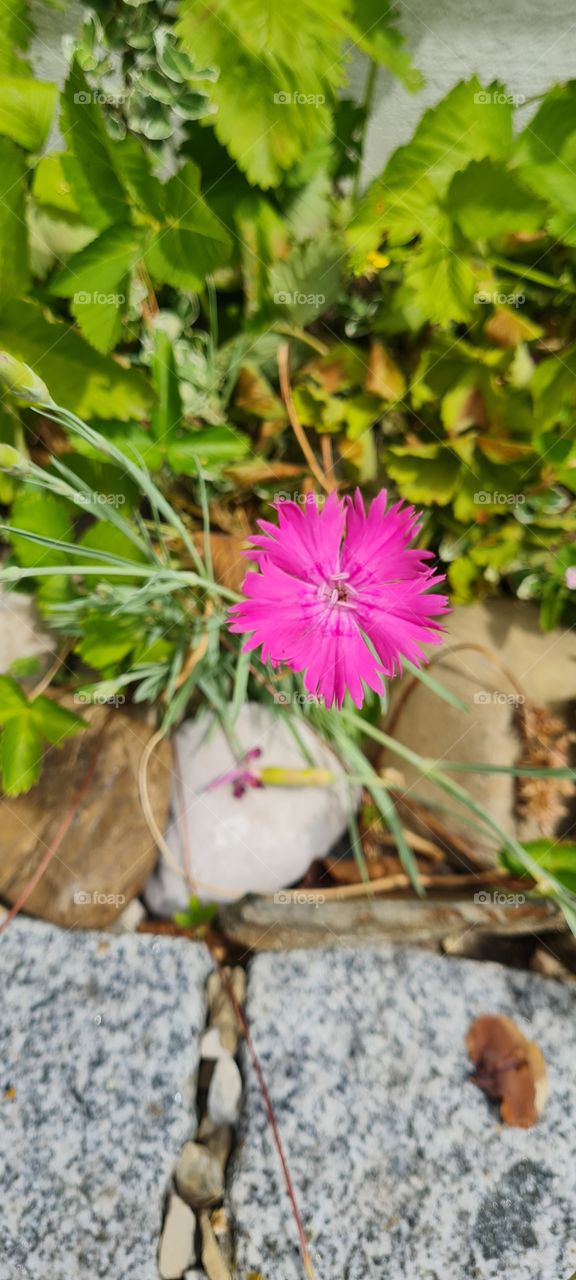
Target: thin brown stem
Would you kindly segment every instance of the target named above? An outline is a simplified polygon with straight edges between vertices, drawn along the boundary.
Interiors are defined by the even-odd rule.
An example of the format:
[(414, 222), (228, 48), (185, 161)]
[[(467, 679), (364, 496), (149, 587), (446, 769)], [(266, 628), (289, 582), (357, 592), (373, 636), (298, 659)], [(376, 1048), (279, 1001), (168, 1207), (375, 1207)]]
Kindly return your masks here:
[(225, 988), (243, 1033), (248, 1051), (257, 1079), (263, 1103), (271, 1129), (275, 1146), (280, 1162), (297, 1229), (303, 1264), (307, 1280), (314, 1280), (314, 1270), (289, 1168), (270, 1095), (259, 1058), (254, 1045), (247, 1020), (235, 994), (226, 970), (216, 961)]
[(312, 474), (325, 492), (330, 493), (335, 487), (335, 483), (325, 475), (319, 465), (303, 428), (297, 416), (292, 397), (289, 369), (289, 345), (286, 341), (279, 345), (277, 357), (281, 392), (291, 426)]

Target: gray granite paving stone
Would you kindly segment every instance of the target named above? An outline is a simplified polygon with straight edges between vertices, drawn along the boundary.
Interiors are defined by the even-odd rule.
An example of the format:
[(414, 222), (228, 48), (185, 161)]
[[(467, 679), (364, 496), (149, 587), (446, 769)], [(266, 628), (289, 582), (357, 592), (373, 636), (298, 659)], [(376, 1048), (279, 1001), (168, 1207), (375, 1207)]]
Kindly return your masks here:
[(212, 964), (205, 948), (151, 935), (119, 937), (95, 933), (64, 932), (39, 922), (17, 919), (0, 939), (0, 980), (2, 992), (0, 1031), (0, 1280), (158, 1280), (156, 1258), (164, 1195), (175, 1159), (193, 1124), (199, 1044), (205, 1018), (204, 986)]
[[(573, 987), (495, 965), (445, 958), (406, 948), (385, 947), (359, 951), (344, 949), (261, 955), (250, 966), (248, 1016), (276, 1111), (319, 1280), (567, 1280), (576, 1269), (576, 1171), (574, 1131), (576, 1108), (576, 992)], [(229, 1198), (236, 1223), (239, 1280), (255, 1271), (266, 1280), (302, 1280), (295, 1230), (253, 1072), (245, 1065), (250, 1088)], [(548, 1063), (551, 1095), (540, 1123), (529, 1131), (501, 1126), (498, 1111), (468, 1079), (471, 1068), (463, 1041), (470, 1020), (484, 1011), (508, 1014), (542, 1047)]]

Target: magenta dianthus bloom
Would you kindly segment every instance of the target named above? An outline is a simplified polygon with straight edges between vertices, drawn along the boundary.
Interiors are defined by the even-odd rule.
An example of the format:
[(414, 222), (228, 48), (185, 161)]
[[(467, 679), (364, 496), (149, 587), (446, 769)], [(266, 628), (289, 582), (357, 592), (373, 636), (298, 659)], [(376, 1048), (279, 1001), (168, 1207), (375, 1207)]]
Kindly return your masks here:
[(353, 499), (331, 493), (320, 508), (314, 500), (302, 507), (294, 502), (277, 501), (278, 526), (262, 519), (248, 554), (259, 570), (248, 572), (242, 586), (246, 599), (231, 608), (230, 631), (250, 634), (243, 651), (262, 647), (261, 659), (274, 665), (285, 664), (296, 672), (304, 672), (304, 687), (329, 705), (341, 707), (347, 691), (358, 708), (364, 699), (363, 683), (381, 695), (383, 678), (401, 674), (403, 658), (419, 666), (426, 660), (421, 644), (441, 642), (443, 629), (437, 618), (448, 610), (447, 596), (428, 592), (445, 578), (427, 564), (433, 553), (409, 547), (422, 526), (414, 508), (398, 502), (386, 509), (387, 491), (381, 491), (366, 512), (359, 489)]

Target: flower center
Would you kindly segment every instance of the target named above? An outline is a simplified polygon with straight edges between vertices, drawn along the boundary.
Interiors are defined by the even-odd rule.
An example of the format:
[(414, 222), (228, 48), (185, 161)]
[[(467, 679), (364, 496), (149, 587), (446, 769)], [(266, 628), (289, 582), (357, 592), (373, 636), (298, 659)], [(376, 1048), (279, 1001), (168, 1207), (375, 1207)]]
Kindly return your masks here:
[(337, 606), (347, 608), (354, 608), (351, 597), (358, 594), (348, 581), (350, 574), (344, 571), (337, 571), (328, 575), (327, 581), (318, 587), (318, 597), (329, 606)]

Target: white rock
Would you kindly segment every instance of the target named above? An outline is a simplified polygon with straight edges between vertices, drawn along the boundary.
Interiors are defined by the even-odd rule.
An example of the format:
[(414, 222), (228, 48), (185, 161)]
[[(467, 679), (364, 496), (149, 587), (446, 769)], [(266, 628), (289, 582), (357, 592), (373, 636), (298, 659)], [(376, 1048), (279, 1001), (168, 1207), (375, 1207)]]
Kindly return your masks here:
[(233, 1058), (228, 1057), (218, 1060), (209, 1087), (207, 1101), (207, 1111), (210, 1118), (216, 1125), (235, 1125), (239, 1117), (242, 1094), (242, 1078), (238, 1067)]
[(57, 654), (59, 642), (56, 636), (51, 636), (43, 631), (31, 597), (15, 592), (10, 592), (0, 587), (0, 673), (6, 673), (13, 662), (18, 659), (35, 657), (44, 665)]
[(171, 1194), (161, 1240), (159, 1258), (159, 1269), (162, 1280), (179, 1280), (187, 1268), (195, 1262), (194, 1240), (196, 1225), (196, 1217), (192, 1210), (175, 1194)]
[(106, 931), (118, 934), (131, 933), (135, 933), (138, 927), (147, 914), (142, 902), (136, 897), (129, 903), (125, 909), (107, 929)]
[(220, 1030), (216, 1027), (212, 1027), (204, 1033), (201, 1043), (200, 1055), (202, 1059), (210, 1061), (217, 1060), (225, 1057), (230, 1056), (231, 1050), (227, 1049), (222, 1043)]
[[(315, 764), (333, 770), (343, 780), (329, 787), (249, 788), (237, 799), (229, 782), (207, 792), (206, 786), (237, 763), (222, 728), (208, 713), (183, 724), (174, 736), (183, 783), (191, 874), (201, 898), (228, 901), (250, 892), (267, 894), (298, 881), (314, 859), (325, 856), (346, 830), (351, 791), (333, 752), (321, 743), (306, 723), (298, 728)], [(252, 767), (279, 765), (298, 769), (308, 764), (290, 730), (280, 705), (276, 713), (262, 704), (244, 704), (234, 728), (244, 752), (259, 746), (263, 754)], [(162, 859), (146, 886), (145, 899), (151, 913), (166, 917), (186, 907), (189, 895), (185, 882)], [(181, 823), (172, 815), (166, 841), (177, 860), (182, 865)], [(178, 816), (178, 797), (173, 795), (172, 814)], [(359, 791), (353, 788), (352, 803), (359, 803)]]

